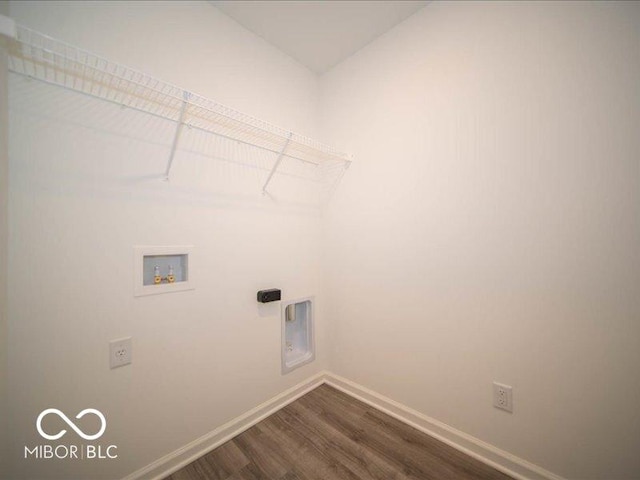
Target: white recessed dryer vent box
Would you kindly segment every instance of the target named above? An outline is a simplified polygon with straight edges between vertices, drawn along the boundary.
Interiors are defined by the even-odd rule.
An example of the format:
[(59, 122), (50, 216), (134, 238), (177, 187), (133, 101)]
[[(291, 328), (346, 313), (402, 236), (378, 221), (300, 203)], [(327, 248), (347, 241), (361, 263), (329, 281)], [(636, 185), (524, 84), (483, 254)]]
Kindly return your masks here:
[(195, 288), (193, 276), (193, 245), (185, 246), (134, 246), (134, 296), (140, 296), (190, 290)]
[(314, 297), (308, 297), (300, 299), (283, 302), (281, 306), (282, 312), (282, 373), (285, 374), (301, 366), (311, 362), (315, 359), (313, 308)]

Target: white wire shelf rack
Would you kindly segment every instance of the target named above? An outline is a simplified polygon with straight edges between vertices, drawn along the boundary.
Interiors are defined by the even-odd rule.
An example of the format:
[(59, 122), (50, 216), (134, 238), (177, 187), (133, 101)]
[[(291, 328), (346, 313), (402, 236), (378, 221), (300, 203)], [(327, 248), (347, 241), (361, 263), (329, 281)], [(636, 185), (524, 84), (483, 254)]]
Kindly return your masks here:
[(329, 146), (243, 113), (181, 88), (20, 25), (16, 25), (16, 34), (10, 43), (9, 54), (9, 70), (15, 73), (168, 120), (175, 122), (176, 127), (164, 177), (169, 179), (174, 158), (178, 148), (183, 127), (214, 135), (222, 141), (255, 148), (273, 155), (272, 164), (262, 186), (262, 193), (267, 193), (267, 188), (274, 176), (284, 164), (298, 163), (297, 171), (307, 170), (316, 181), (329, 183), (328, 190), (333, 190), (352, 161), (351, 156), (336, 150)]

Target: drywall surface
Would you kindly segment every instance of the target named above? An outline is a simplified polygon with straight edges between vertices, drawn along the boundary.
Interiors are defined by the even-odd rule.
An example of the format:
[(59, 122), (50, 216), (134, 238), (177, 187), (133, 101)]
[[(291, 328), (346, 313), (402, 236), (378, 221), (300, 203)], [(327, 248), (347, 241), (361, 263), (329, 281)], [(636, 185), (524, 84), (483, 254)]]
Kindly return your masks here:
[[(580, 479), (638, 478), (640, 471), (640, 159), (640, 3), (491, 2), (434, 2), (320, 79), (324, 139), (354, 154), (355, 160), (336, 195), (326, 219), (326, 271), (332, 350), (330, 370), (560, 475)], [(514, 414), (492, 408), (492, 381), (513, 385)]]
[[(10, 422), (12, 473), (5, 478), (118, 479), (181, 447), (326, 367), (319, 274), (320, 220), (317, 211), (260, 196), (264, 170), (216, 161), (186, 151), (201, 141), (185, 128), (185, 138), (175, 159), (170, 183), (159, 180), (166, 166), (176, 125), (53, 86), (10, 74), (10, 166), (9, 357), (11, 418)], [(207, 3), (181, 2), (14, 2), (10, 12), (18, 22), (182, 86), (272, 122), (314, 136), (316, 127), (317, 81), (313, 74), (242, 28)], [(281, 287), (284, 299), (317, 295), (317, 360), (283, 377), (280, 371), (280, 304), (257, 305), (255, 294), (259, 289)], [(194, 245), (190, 268), (196, 290), (133, 298), (134, 245)], [(56, 443), (67, 445), (99, 444), (117, 446), (117, 459), (36, 459), (23, 448)], [(100, 440), (84, 441), (56, 415), (48, 415), (42, 425), (48, 434), (69, 430), (58, 442), (43, 440), (36, 430), (36, 417), (47, 408), (59, 408), (86, 433), (93, 433), (101, 426), (93, 414), (77, 420), (73, 417), (86, 408), (96, 408), (106, 416), (107, 428)], [(108, 341), (133, 336), (133, 365), (109, 370)], [(273, 157), (260, 160), (269, 166)]]
[[(8, 344), (7, 340), (8, 328), (7, 293), (8, 226), (8, 119), (7, 64), (7, 47), (5, 39), (0, 34), (0, 477), (5, 477), (8, 469), (7, 454), (7, 418), (8, 382), (7, 371), (8, 353), (7, 355)], [(8, 3), (0, 0), (0, 15), (8, 15)]]
[(239, 25), (216, 8), (204, 1), (142, 1), (121, 2), (10, 1), (10, 14), (17, 22), (112, 60), (213, 99), (218, 102), (302, 134), (314, 136), (316, 125), (317, 96), (308, 94), (317, 88), (317, 79), (314, 74), (277, 49)]

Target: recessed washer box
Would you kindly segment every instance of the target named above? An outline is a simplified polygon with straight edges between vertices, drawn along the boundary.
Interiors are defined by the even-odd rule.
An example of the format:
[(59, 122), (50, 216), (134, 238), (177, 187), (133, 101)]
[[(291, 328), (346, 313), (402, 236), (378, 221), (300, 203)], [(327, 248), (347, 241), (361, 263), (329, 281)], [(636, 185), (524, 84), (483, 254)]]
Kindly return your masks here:
[(183, 246), (134, 246), (134, 296), (141, 296), (191, 290), (195, 288), (193, 277), (193, 245)]
[(313, 312), (314, 296), (282, 302), (282, 345), (281, 358), (282, 374), (286, 374), (297, 368), (314, 361), (315, 357), (314, 327)]

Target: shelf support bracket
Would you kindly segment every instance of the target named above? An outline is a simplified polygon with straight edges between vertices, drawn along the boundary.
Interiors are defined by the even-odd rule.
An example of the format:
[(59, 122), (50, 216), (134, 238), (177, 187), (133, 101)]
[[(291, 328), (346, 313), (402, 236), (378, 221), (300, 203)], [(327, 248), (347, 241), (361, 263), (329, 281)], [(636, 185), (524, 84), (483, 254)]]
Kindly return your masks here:
[(290, 143), (293, 134), (294, 133), (290, 132), (285, 143), (280, 151), (276, 160), (263, 186), (262, 191), (263, 196), (267, 193), (266, 189), (278, 167)]
[(175, 133), (172, 144), (169, 158), (165, 174), (165, 181), (168, 181), (170, 172), (175, 155), (179, 139), (182, 129), (184, 125), (184, 118), (188, 104), (188, 101), (190, 97), (190, 93), (184, 90), (183, 95), (183, 100), (182, 105), (180, 110)]

